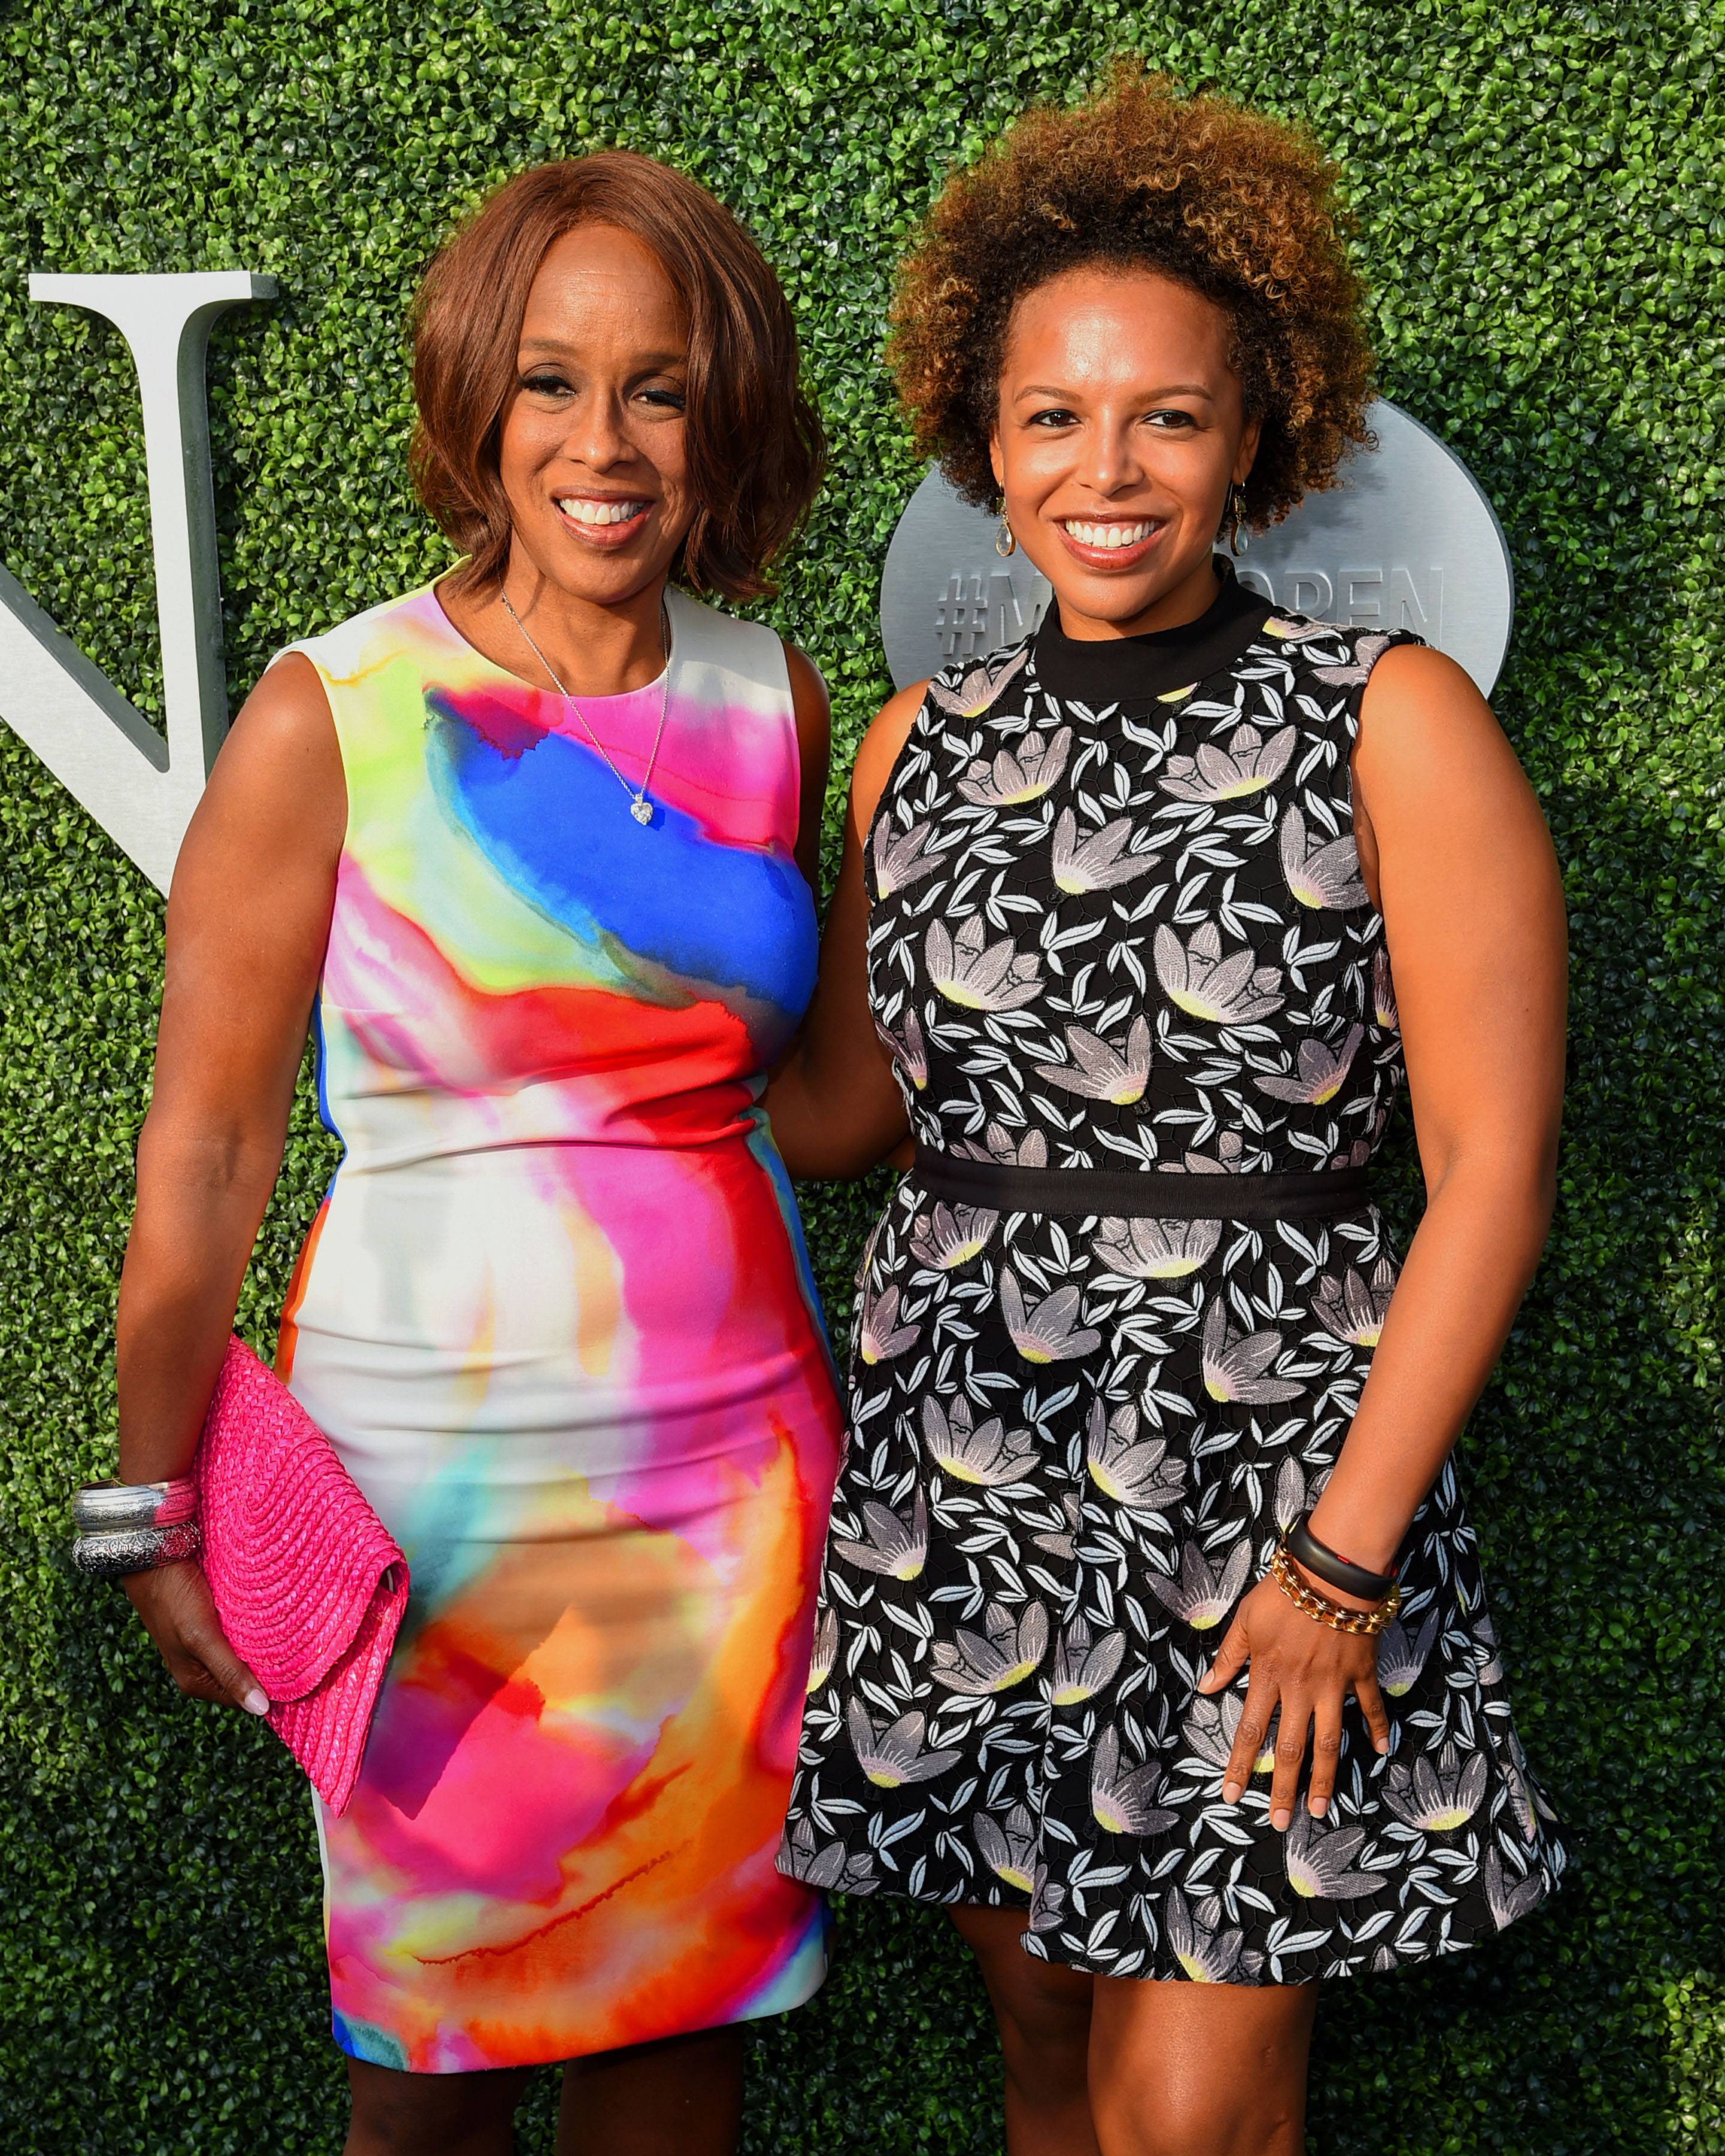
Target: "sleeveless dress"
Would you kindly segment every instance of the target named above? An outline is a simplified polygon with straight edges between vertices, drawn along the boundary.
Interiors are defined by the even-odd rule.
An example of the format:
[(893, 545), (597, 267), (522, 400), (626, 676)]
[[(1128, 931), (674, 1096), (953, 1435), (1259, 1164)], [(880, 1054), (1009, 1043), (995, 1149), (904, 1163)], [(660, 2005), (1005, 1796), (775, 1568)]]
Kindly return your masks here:
[[(887, 1204), (863, 1264), (846, 1450), (824, 1573), (811, 1692), (781, 1865), (822, 1887), (1028, 1909), (1027, 1951), (1099, 1975), (1278, 1984), (1395, 1966), (1473, 1943), (1537, 1905), (1564, 1861), (1513, 1730), (1471, 1535), (1448, 1466), (1414, 1521), (1402, 1557), (1403, 1611), (1380, 1643), (1393, 1749), (1380, 1759), (1353, 1701), (1329, 1816), (1271, 1827), (1267, 1749), (1240, 1806), (1220, 1800), (1246, 1677), (1213, 1700), (1196, 1693), (1238, 1599), (1264, 1571), (1280, 1529), (1314, 1502), (1349, 1427), (1397, 1275), (1378, 1210), (1356, 1198), (1319, 1217), (1230, 1218), (1230, 1178), (1360, 1170), (1378, 1147), (1403, 1065), (1382, 922), (1358, 878), (1348, 760), (1369, 670), (1397, 637), (1276, 616), (1223, 566), (1217, 603), (1187, 629), (1106, 645), (1071, 642), (1053, 617), (1030, 642), (935, 677), (882, 798), (867, 844), (869, 994), (906, 1103), (920, 1154), (1035, 1170), (1111, 1171), (1135, 1201), (1132, 1216), (947, 1203), (913, 1170)], [(1187, 1201), (1154, 1218), (1154, 1177)]]
[[(785, 655), (777, 636), (670, 593), (670, 700), (648, 829), (562, 698), (533, 690), (465, 642), (428, 587), (301, 645), (327, 692), (346, 773), (349, 815), (316, 1014), (321, 1108), (345, 1154), (307, 1240), (281, 1329), (278, 1368), (407, 1553), (413, 1591), (352, 1799), (340, 1819), (319, 1808), (336, 2039), (352, 2056), (411, 2071), (444, 2072), (546, 2062), (781, 2011), (808, 1998), (825, 1974), (824, 1901), (776, 1871), (840, 1424), (835, 1384), (789, 1185), (755, 1102), (810, 996), (816, 955), (814, 901), (793, 856), (799, 803), (798, 750)], [(630, 783), (639, 780), (661, 706), (660, 685), (580, 705)]]

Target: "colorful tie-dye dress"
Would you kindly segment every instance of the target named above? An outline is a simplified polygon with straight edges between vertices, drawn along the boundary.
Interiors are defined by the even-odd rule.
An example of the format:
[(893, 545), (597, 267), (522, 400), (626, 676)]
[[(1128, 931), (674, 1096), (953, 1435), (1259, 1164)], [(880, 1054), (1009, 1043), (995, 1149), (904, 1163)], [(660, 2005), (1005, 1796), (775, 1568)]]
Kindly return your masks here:
[[(417, 2072), (459, 2071), (553, 2061), (784, 2010), (809, 1997), (825, 1973), (823, 1899), (777, 1871), (840, 1419), (794, 1204), (756, 1099), (812, 992), (817, 941), (812, 896), (793, 860), (800, 774), (792, 696), (779, 639), (672, 593), (669, 708), (646, 829), (569, 706), (495, 665), (461, 638), (427, 588), (297, 647), (317, 666), (341, 740), (349, 814), (316, 1014), (322, 1111), (345, 1155), (308, 1239), (282, 1327), (279, 1368), (407, 1553), (413, 1594), (349, 1809), (320, 1817), (336, 2037), (352, 2056)], [(629, 783), (639, 782), (661, 706), (660, 685), (580, 706)]]

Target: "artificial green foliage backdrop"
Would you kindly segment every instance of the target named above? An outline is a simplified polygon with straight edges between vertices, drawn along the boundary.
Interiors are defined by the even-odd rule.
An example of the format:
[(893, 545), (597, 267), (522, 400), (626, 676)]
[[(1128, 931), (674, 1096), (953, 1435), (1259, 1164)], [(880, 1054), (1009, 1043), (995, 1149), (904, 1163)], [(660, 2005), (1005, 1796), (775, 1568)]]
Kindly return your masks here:
[[(786, 279), (835, 450), (827, 493), (771, 612), (833, 683), (843, 757), (886, 689), (874, 614), (884, 546), (916, 479), (877, 360), (894, 251), (944, 174), (1029, 100), (1066, 95), (1115, 48), (1308, 121), (1345, 169), (1387, 391), (1461, 451), (1496, 502), (1515, 558), (1519, 619), (1497, 701), (1555, 828), (1574, 916), (1576, 997), (1568, 1132), (1553, 1248), (1463, 1451), (1525, 1738), (1574, 1830), (1574, 1871), (1558, 1902), (1495, 1946), (1424, 1972), (1338, 1989), (1321, 2011), (1312, 2142), (1348, 2156), (1725, 2150), (1721, 1405), (1717, 1214), (1725, 1146), (1718, 425), (1725, 411), (1725, 138), (1716, 4), (1430, 0), (1343, 9), (1332, 0), (0, 0), (0, 557), (119, 685), (153, 710), (160, 692), (137, 396), (118, 334), (74, 311), (28, 304), (28, 270), (274, 272), (283, 296), (218, 327), (209, 368), (232, 696), (243, 696), (275, 646), (400, 591), (448, 558), (406, 490), (403, 308), (449, 219), (513, 167), (614, 141), (667, 157), (740, 212)], [(0, 2143), (9, 2152), (299, 2153), (339, 2147), (342, 2082), (327, 2035), (310, 1808), (284, 1753), (259, 1727), (177, 1703), (115, 1593), (74, 1584), (63, 1556), (66, 1486), (114, 1462), (110, 1328), (162, 961), (159, 898), (14, 739), (0, 729), (4, 1049), (0, 1086)], [(940, 1919), (896, 1905), (844, 1909), (835, 1977), (816, 2004), (760, 2033), (752, 2061), (748, 2148), (812, 2156), (998, 2150), (1000, 2092), (978, 1987)], [(266, 1346), (292, 1257), (331, 1160), (305, 1100), (240, 1317)], [(809, 1219), (835, 1327), (870, 1193), (812, 1191)], [(549, 2149), (549, 2076), (522, 2112), (522, 2148)]]

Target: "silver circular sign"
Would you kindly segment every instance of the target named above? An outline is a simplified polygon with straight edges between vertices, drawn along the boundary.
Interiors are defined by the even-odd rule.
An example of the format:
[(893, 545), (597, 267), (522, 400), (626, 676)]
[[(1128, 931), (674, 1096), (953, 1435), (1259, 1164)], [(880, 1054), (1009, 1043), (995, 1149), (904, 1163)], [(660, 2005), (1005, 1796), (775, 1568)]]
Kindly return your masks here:
[[(1488, 696), (1501, 669), (1513, 619), (1513, 583), (1507, 542), (1492, 507), (1461, 459), (1427, 429), (1394, 404), (1378, 399), (1368, 413), (1377, 449), (1349, 453), (1337, 488), (1310, 497), (1282, 524), (1253, 539), (1235, 565), (1239, 576), (1286, 610), (1365, 627), (1411, 628), (1457, 660)], [(1015, 641), (1040, 622), (1051, 588), (1020, 554), (1003, 560), (993, 549), (997, 519), (961, 501), (937, 470), (929, 472), (905, 509), (888, 549), (881, 583), (881, 634), (894, 685), (900, 688), (949, 664)]]

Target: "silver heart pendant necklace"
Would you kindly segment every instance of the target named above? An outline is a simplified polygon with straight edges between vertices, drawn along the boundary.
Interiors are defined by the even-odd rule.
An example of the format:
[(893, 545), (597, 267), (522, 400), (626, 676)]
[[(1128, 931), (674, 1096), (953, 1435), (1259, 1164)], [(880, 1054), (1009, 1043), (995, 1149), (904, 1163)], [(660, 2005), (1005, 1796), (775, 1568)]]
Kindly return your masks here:
[(668, 713), (670, 654), (668, 614), (661, 600), (660, 623), (665, 657), (660, 711), (652, 747), (639, 788), (631, 788), (578, 705), (521, 622), (506, 591), (500, 591), (501, 603), (561, 696), (569, 705), (591, 742), (629, 798), (629, 814), (644, 829), (651, 824), (655, 807), (647, 793), (654, 773)]

